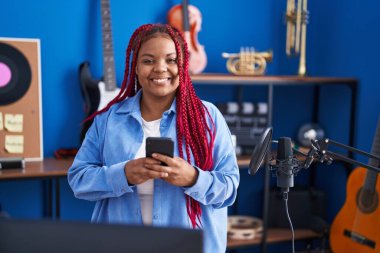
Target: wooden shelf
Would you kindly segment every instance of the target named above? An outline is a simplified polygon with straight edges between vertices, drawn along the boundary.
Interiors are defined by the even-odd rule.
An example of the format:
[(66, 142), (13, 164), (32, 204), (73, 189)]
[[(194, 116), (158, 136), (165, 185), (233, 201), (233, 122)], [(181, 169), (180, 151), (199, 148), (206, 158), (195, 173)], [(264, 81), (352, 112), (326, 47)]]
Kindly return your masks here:
[[(292, 239), (292, 237), (290, 229), (268, 229), (267, 234), (267, 243), (272, 243), (283, 242), (288, 241)], [(228, 239), (227, 246), (228, 249), (232, 249), (244, 247), (249, 247), (253, 246), (258, 245), (261, 243), (261, 238), (253, 238), (255, 239), (247, 240), (234, 240)], [(321, 235), (311, 230), (307, 229), (296, 229), (295, 232), (295, 240), (308, 239), (318, 238), (322, 236)]]
[(277, 85), (299, 85), (322, 84), (331, 85), (342, 84), (356, 85), (358, 82), (358, 80), (354, 78), (327, 77), (312, 77), (290, 76), (240, 76), (222, 73), (202, 73), (204, 74), (192, 75), (191, 78), (193, 83), (200, 84), (208, 84), (229, 85), (234, 84), (257, 85), (266, 85), (270, 84)]

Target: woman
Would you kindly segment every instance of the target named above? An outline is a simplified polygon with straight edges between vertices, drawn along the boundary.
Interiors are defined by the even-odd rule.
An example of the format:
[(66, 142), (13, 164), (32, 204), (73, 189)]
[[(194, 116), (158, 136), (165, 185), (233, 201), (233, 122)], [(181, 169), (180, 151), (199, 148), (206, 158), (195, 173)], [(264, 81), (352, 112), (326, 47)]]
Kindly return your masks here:
[[(68, 181), (76, 197), (96, 202), (92, 218), (92, 222), (139, 224), (191, 228), (189, 227), (204, 229), (204, 252), (224, 252), (226, 248), (227, 234), (227, 207), (233, 204), (236, 197), (239, 178), (239, 172), (230, 133), (222, 115), (212, 104), (200, 100), (196, 95), (188, 72), (189, 55), (183, 35), (177, 30), (167, 25), (154, 25), (148, 24), (138, 28), (131, 37), (127, 50), (125, 74), (120, 93), (102, 110), (98, 112), (68, 173)], [(153, 158), (145, 158), (145, 138), (160, 137), (171, 137), (175, 142), (174, 158), (154, 153)], [(161, 162), (167, 163), (162, 167)]]

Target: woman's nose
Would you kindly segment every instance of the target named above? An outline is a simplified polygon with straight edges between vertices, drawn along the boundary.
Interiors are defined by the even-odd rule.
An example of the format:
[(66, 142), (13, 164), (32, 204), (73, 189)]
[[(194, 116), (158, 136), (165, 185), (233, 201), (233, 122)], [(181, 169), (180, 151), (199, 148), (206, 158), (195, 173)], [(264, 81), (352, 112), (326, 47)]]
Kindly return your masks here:
[(167, 71), (167, 65), (165, 60), (159, 60), (161, 61), (156, 61), (156, 64), (154, 66), (154, 71), (157, 72), (163, 72)]

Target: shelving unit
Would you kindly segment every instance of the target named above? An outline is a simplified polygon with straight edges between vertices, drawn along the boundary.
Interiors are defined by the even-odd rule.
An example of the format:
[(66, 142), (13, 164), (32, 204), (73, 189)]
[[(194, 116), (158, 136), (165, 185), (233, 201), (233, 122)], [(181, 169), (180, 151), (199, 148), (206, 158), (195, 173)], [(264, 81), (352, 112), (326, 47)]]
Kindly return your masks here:
[[(349, 125), (349, 137), (348, 146), (354, 146), (355, 133), (356, 111), (357, 98), (358, 80), (353, 78), (325, 77), (311, 77), (289, 76), (236, 76), (228, 74), (224, 74), (204, 73), (206, 74), (192, 75), (191, 79), (195, 85), (200, 85), (204, 84), (211, 85), (263, 86), (268, 86), (268, 125), (272, 126), (273, 98), (274, 86), (300, 86), (311, 85), (315, 87), (314, 100), (314, 108), (312, 114), (312, 118), (313, 122), (319, 122), (319, 108), (320, 86), (341, 85), (347, 85), (351, 91), (351, 99)], [(262, 252), (265, 253), (267, 244), (291, 240), (291, 233), (289, 229), (267, 229), (268, 220), (270, 175), (269, 168), (266, 168), (265, 172), (263, 214), (263, 226), (264, 228), (262, 238), (250, 240), (228, 240), (228, 249), (233, 249), (258, 245), (262, 244)], [(309, 239), (321, 237), (319, 234), (307, 229), (295, 229), (295, 240), (302, 239)], [(242, 157), (237, 160), (240, 167), (248, 167), (250, 157)], [(353, 154), (349, 152), (348, 156), (352, 158)]]

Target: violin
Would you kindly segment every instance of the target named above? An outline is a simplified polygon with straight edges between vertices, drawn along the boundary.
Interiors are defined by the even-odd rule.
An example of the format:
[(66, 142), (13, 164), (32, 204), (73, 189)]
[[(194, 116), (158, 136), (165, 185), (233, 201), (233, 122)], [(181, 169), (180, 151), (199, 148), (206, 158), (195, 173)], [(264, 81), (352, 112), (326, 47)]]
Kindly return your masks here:
[(192, 5), (189, 5), (187, 0), (183, 0), (181, 4), (176, 5), (171, 8), (168, 13), (168, 23), (172, 26), (183, 32), (187, 43), (190, 54), (189, 65), (189, 70), (191, 74), (197, 74), (202, 72), (205, 68), (207, 64), (207, 57), (203, 45), (199, 44), (198, 39), (198, 33), (201, 29), (202, 18), (201, 13), (198, 8)]

